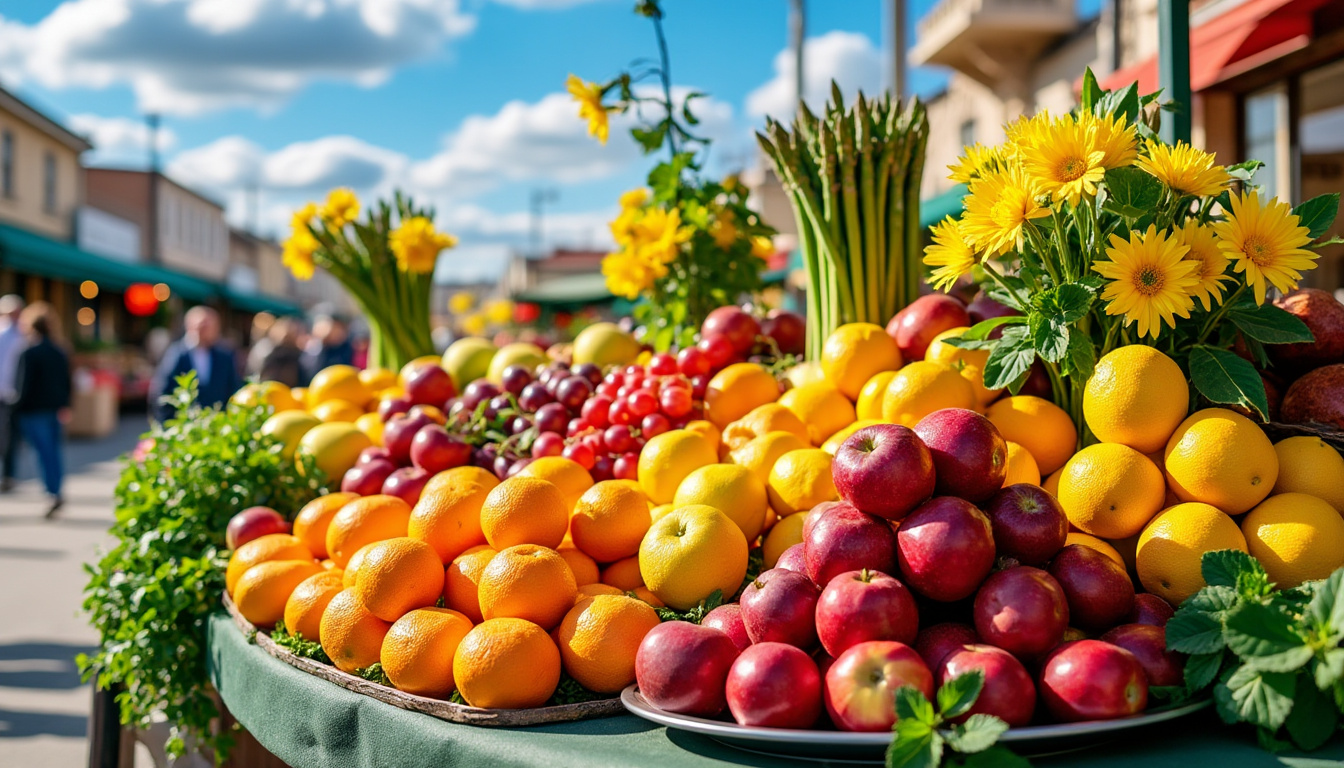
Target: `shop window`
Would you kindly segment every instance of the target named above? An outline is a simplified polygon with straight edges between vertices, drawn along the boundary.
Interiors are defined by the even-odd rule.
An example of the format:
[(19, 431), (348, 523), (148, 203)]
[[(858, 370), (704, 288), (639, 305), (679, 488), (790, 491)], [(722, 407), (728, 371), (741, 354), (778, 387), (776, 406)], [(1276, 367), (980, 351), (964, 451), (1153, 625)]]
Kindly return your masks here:
[(966, 147), (972, 146), (975, 142), (976, 128), (976, 121), (972, 118), (961, 123), (959, 133), (959, 138), (961, 146)]
[(1286, 89), (1281, 83), (1272, 87), (1247, 96), (1244, 103), (1245, 157), (1261, 160), (1266, 166), (1256, 175), (1256, 181), (1268, 196), (1291, 196), (1291, 182), (1288, 104)]
[(55, 154), (47, 150), (43, 158), (43, 209), (46, 214), (53, 215), (57, 212), (57, 171)]
[(9, 130), (0, 131), (0, 194), (7, 198), (14, 198), (14, 134)]

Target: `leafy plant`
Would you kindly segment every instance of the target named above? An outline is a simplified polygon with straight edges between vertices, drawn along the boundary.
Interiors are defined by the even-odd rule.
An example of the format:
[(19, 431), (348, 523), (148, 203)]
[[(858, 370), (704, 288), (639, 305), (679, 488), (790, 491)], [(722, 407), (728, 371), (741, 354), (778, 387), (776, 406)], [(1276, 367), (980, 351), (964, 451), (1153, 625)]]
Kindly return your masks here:
[(686, 621), (697, 624), (701, 623), (707, 614), (724, 603), (724, 598), (721, 590), (716, 589), (700, 603), (686, 611), (681, 611), (668, 607), (664, 607), (655, 609), (662, 621)]
[(917, 688), (906, 686), (896, 692), (895, 708), (898, 719), (894, 727), (895, 737), (886, 754), (886, 768), (936, 768), (940, 766), (963, 766), (967, 768), (1029, 768), (1030, 763), (1009, 750), (993, 745), (1009, 727), (1005, 721), (992, 715), (973, 714), (962, 723), (947, 727), (950, 721), (968, 713), (984, 688), (984, 673), (976, 669), (946, 682), (935, 694), (937, 709)]
[(299, 657), (313, 660), (329, 665), (334, 664), (318, 642), (306, 639), (301, 633), (290, 633), (282, 618), (274, 627), (269, 634), (270, 638), (278, 645)]
[(260, 434), (260, 427), (270, 413), (269, 406), (206, 408), (195, 405), (197, 385), (193, 374), (178, 378), (178, 388), (164, 400), (175, 408), (175, 417), (152, 427), (125, 465), (115, 493), (114, 547), (96, 563), (84, 566), (90, 577), (82, 606), (100, 635), (100, 647), (94, 654), (77, 658), (85, 680), (94, 678), (99, 688), (121, 687), (117, 697), (123, 725), (149, 727), (155, 713), (162, 713), (172, 725), (168, 753), (182, 755), (188, 741), (224, 755), (232, 741), (226, 733), (211, 733), (211, 721), (219, 715), (210, 693), (206, 668), (207, 620), (220, 606), (227, 555), (224, 536), (229, 517), (250, 506), (265, 505), (290, 514), (323, 491), (321, 473), (309, 462), (301, 474), (276, 438)]
[(1168, 648), (1190, 655), (1184, 672), (1187, 696), (1211, 687), (1218, 714), (1228, 723), (1246, 722), (1257, 727), (1261, 744), (1273, 750), (1293, 746), (1309, 751), (1320, 747), (1339, 729), (1344, 697), (1344, 569), (1337, 570), (1328, 578), (1285, 590), (1277, 589), (1260, 563), (1243, 551), (1225, 550), (1205, 553), (1200, 564), (1207, 586), (1185, 601), (1166, 626)]

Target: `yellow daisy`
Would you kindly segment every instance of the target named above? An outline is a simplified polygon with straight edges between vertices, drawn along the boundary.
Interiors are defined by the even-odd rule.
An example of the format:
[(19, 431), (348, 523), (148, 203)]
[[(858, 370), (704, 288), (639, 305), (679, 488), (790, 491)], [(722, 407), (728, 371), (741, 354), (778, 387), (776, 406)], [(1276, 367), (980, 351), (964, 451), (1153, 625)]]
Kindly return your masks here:
[(760, 235), (751, 237), (751, 255), (757, 258), (764, 260), (774, 255), (776, 251), (774, 243), (770, 237)]
[(1182, 194), (1204, 197), (1217, 195), (1233, 181), (1223, 166), (1214, 165), (1215, 156), (1183, 143), (1168, 145), (1150, 140), (1146, 144), (1147, 154), (1138, 158), (1137, 165), (1172, 189)]
[(450, 234), (437, 232), (431, 220), (425, 217), (416, 216), (403, 221), (389, 235), (389, 245), (402, 271), (422, 274), (432, 272), (439, 253), (444, 249), (454, 247), (458, 240)]
[(360, 206), (359, 200), (352, 189), (341, 187), (331, 190), (320, 212), (323, 220), (334, 229), (338, 229), (355, 220), (359, 214)]
[[(681, 227), (680, 209), (674, 208), (669, 210), (657, 207), (646, 210), (644, 216), (634, 223), (635, 240), (638, 244), (638, 256), (653, 265), (662, 266), (674, 260), (678, 254), (680, 245), (690, 239), (693, 233), (692, 227)], [(666, 273), (664, 268), (659, 276)]]
[(1052, 119), (1048, 111), (1043, 111), (1030, 116), (1023, 115), (1005, 126), (1006, 142), (1005, 146), (1006, 154), (1016, 154), (1030, 147), (1039, 134), (1040, 130), (1051, 123)]
[(607, 287), (612, 294), (634, 300), (643, 292), (652, 286), (655, 279), (654, 268), (638, 256), (627, 251), (609, 253), (602, 261), (601, 270), (605, 278)]
[(624, 210), (635, 209), (643, 207), (647, 202), (649, 198), (649, 191), (645, 188), (641, 187), (629, 190), (621, 194), (619, 198), (619, 205)]
[(1040, 190), (1050, 194), (1055, 201), (1066, 201), (1074, 206), (1095, 195), (1097, 183), (1104, 177), (1105, 167), (1101, 164), (1106, 154), (1095, 146), (1096, 131), (1074, 120), (1070, 115), (1050, 123), (1035, 127), (1031, 132), (1028, 146), (1023, 151), (1022, 157), (1025, 171), (1037, 184)]
[(1122, 116), (1117, 117), (1111, 114), (1097, 116), (1091, 113), (1083, 113), (1079, 119), (1080, 125), (1095, 131), (1095, 147), (1103, 152), (1101, 166), (1107, 170), (1132, 165), (1137, 157), (1137, 131), (1135, 126), (1131, 124)]
[(716, 245), (721, 249), (727, 250), (735, 243), (738, 237), (738, 231), (733, 219), (733, 213), (728, 210), (723, 210), (716, 215), (709, 228), (709, 232)]
[(1192, 218), (1188, 218), (1181, 229), (1174, 233), (1179, 242), (1189, 249), (1183, 258), (1198, 264), (1198, 270), (1193, 273), (1199, 280), (1190, 290), (1191, 295), (1201, 301), (1205, 311), (1210, 311), (1212, 304), (1222, 304), (1223, 298), (1224, 282), (1233, 282), (1232, 278), (1226, 275), (1229, 260), (1219, 247), (1213, 229)]
[(1245, 273), (1245, 282), (1253, 288), (1257, 304), (1264, 304), (1268, 283), (1284, 294), (1296, 289), (1304, 271), (1315, 268), (1318, 255), (1302, 248), (1312, 241), (1307, 227), (1299, 226), (1300, 218), (1292, 213), (1288, 204), (1273, 197), (1262, 206), (1256, 191), (1231, 196), (1231, 211), (1226, 221), (1213, 223), (1219, 247), (1233, 260), (1235, 273)]
[(1196, 271), (1199, 264), (1181, 259), (1188, 249), (1176, 239), (1150, 225), (1146, 232), (1131, 231), (1129, 241), (1112, 234), (1107, 252), (1110, 260), (1093, 263), (1093, 269), (1111, 281), (1104, 287), (1101, 298), (1109, 303), (1106, 308), (1107, 315), (1124, 315), (1126, 325), (1137, 322), (1139, 336), (1157, 337), (1164, 322), (1174, 329), (1176, 314), (1187, 319), (1193, 306), (1191, 292), (1199, 282)]
[(603, 89), (595, 83), (586, 82), (571, 73), (566, 82), (567, 90), (579, 106), (579, 118), (588, 120), (588, 129), (590, 134), (598, 139), (599, 143), (603, 144), (607, 142), (609, 134), (608, 108), (602, 103)]
[(977, 143), (963, 148), (964, 153), (959, 159), (957, 164), (946, 166), (952, 172), (948, 178), (953, 181), (960, 183), (968, 183), (974, 178), (987, 171), (996, 170), (999, 166), (999, 147), (986, 147)]
[(970, 193), (963, 199), (965, 211), (960, 223), (961, 235), (978, 249), (991, 256), (1000, 254), (1016, 248), (1021, 250), (1024, 237), (1023, 228), (1030, 220), (1051, 215), (1049, 210), (1036, 202), (1037, 190), (1019, 169), (1011, 168), (1001, 171), (991, 172), (973, 180), (970, 185)]
[(958, 221), (949, 216), (931, 228), (932, 244), (926, 247), (923, 263), (934, 268), (931, 274), (930, 283), (935, 289), (949, 291), (960, 277), (970, 272), (979, 261), (974, 248), (964, 237)]
[(449, 309), (454, 314), (465, 314), (474, 308), (476, 301), (474, 294), (464, 291), (459, 291), (451, 296), (449, 300)]
[(292, 216), (291, 223), (292, 229), (306, 229), (317, 214), (318, 210), (317, 206), (314, 202), (309, 202), (295, 211)]
[(295, 228), (290, 238), (285, 242), (282, 252), (282, 264), (298, 279), (302, 281), (310, 280), (314, 276), (315, 266), (313, 255), (320, 245), (305, 225), (301, 228)]

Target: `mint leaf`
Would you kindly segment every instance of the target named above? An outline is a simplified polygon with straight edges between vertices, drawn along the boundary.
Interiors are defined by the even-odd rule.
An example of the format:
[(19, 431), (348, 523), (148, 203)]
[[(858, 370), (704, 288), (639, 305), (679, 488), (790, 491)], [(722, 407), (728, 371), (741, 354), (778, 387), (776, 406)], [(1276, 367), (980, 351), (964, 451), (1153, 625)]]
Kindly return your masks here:
[(1086, 67), (1080, 96), (1080, 106), (1083, 112), (1092, 112), (1094, 105), (1104, 92), (1100, 87), (1098, 82), (1090, 67)]
[(992, 715), (976, 714), (967, 719), (966, 723), (957, 726), (945, 736), (948, 744), (956, 751), (967, 754), (981, 752), (991, 747), (1009, 727), (1005, 721)]
[(1222, 651), (1210, 653), (1197, 654), (1188, 657), (1184, 670), (1184, 680), (1186, 688), (1192, 692), (1197, 692), (1207, 687), (1216, 679), (1223, 660), (1224, 655)]
[(1230, 166), (1225, 169), (1231, 177), (1239, 181), (1248, 182), (1252, 179), (1257, 171), (1265, 166), (1264, 162), (1257, 160), (1250, 160)]
[(912, 686), (903, 686), (896, 691), (895, 698), (895, 709), (899, 721), (913, 720), (923, 723), (930, 727), (936, 727), (941, 721), (936, 714), (932, 705), (922, 692)]
[(1165, 627), (1167, 645), (1169, 649), (1188, 654), (1208, 654), (1221, 651), (1225, 646), (1223, 635), (1223, 625), (1216, 615), (1190, 608), (1188, 602), (1170, 619)]
[(1337, 192), (1317, 196), (1302, 203), (1292, 209), (1292, 214), (1299, 216), (1299, 225), (1309, 228), (1309, 236), (1314, 240), (1325, 234), (1333, 223), (1339, 209), (1341, 194)]
[(1189, 360), (1191, 382), (1202, 395), (1214, 403), (1242, 405), (1255, 410), (1262, 419), (1267, 418), (1268, 404), (1263, 381), (1252, 364), (1230, 351), (1206, 345), (1196, 345), (1191, 349)]
[(1242, 666), (1225, 683), (1221, 683), (1215, 688), (1214, 695), (1219, 714), (1228, 723), (1245, 722), (1275, 730), (1282, 726), (1293, 707), (1294, 677), (1291, 673), (1261, 672)]
[(982, 691), (984, 683), (984, 674), (982, 670), (975, 669), (948, 681), (937, 691), (936, 697), (939, 711), (944, 719), (957, 718), (964, 714), (972, 707)]
[(1136, 167), (1117, 167), (1105, 172), (1105, 182), (1108, 198), (1103, 205), (1104, 209), (1128, 219), (1138, 219), (1156, 208), (1161, 199), (1163, 188), (1161, 183), (1155, 177)]
[(1239, 656), (1248, 668), (1266, 672), (1292, 672), (1299, 669), (1312, 658), (1313, 650), (1296, 630), (1293, 620), (1280, 611), (1260, 603), (1248, 602), (1240, 605), (1227, 614), (1224, 634), (1228, 648)]
[(1226, 612), (1237, 605), (1239, 601), (1238, 593), (1233, 588), (1222, 586), (1214, 586), (1202, 589), (1186, 601), (1181, 607), (1212, 614), (1221, 623)]
[(897, 722), (894, 728), (895, 736), (886, 754), (886, 768), (938, 768), (942, 760), (943, 748), (943, 737), (928, 724), (914, 719), (902, 719)]
[(1300, 674), (1297, 678), (1293, 708), (1285, 722), (1288, 734), (1296, 745), (1306, 751), (1312, 751), (1324, 745), (1331, 737), (1339, 725), (1340, 714), (1329, 697), (1314, 685), (1310, 678)]
[(1207, 585), (1213, 586), (1236, 587), (1239, 573), (1251, 570), (1263, 571), (1263, 567), (1246, 552), (1233, 549), (1205, 552), (1201, 558), (1201, 573)]
[(1313, 671), (1314, 682), (1322, 691), (1339, 683), (1344, 676), (1344, 648), (1331, 648), (1315, 660)]
[(963, 768), (1031, 768), (1031, 762), (1003, 747), (995, 746), (984, 751), (968, 755), (962, 762)]
[(1267, 344), (1275, 344), (1312, 342), (1314, 337), (1306, 325), (1294, 315), (1272, 304), (1257, 305), (1253, 302), (1237, 304), (1228, 310), (1227, 318), (1248, 337)]
[(1085, 381), (1092, 375), (1097, 360), (1095, 347), (1089, 335), (1075, 327), (1069, 327), (1068, 347), (1063, 362), (1063, 374), (1075, 379)]
[(1006, 388), (1028, 372), (1036, 356), (1036, 352), (1026, 329), (1015, 326), (1006, 330), (998, 343), (991, 352), (985, 364), (984, 377), (985, 386), (990, 389), (1001, 389)]
[(1033, 312), (1029, 318), (1029, 329), (1032, 345), (1038, 355), (1048, 362), (1055, 363), (1063, 359), (1066, 353), (1069, 341), (1069, 328), (1055, 317), (1039, 312)]
[(1008, 315), (987, 319), (975, 324), (959, 337), (964, 340), (980, 340), (987, 339), (994, 329), (1010, 324), (1023, 324), (1027, 322), (1026, 316), (1020, 315)]
[(1334, 634), (1344, 634), (1344, 599), (1341, 599), (1341, 590), (1344, 586), (1344, 570), (1337, 570), (1325, 579), (1314, 583), (1312, 596), (1303, 613), (1303, 620), (1314, 627), (1327, 630)]

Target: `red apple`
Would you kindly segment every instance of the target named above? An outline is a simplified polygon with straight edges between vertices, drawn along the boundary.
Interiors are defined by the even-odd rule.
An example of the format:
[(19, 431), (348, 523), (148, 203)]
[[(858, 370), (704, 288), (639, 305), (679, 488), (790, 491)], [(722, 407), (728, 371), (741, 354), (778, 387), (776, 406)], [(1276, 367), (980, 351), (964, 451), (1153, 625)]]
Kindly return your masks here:
[(1166, 649), (1165, 630), (1161, 627), (1144, 624), (1131, 623), (1118, 626), (1101, 635), (1101, 640), (1125, 649), (1134, 655), (1143, 668), (1149, 686), (1183, 686), (1184, 655)]
[(895, 534), (886, 520), (861, 512), (848, 503), (841, 503), (822, 512), (807, 531), (804, 553), (809, 578), (817, 585), (825, 585), (838, 574), (848, 571), (865, 569), (889, 573), (895, 573)]
[(459, 437), (450, 433), (443, 427), (437, 424), (428, 424), (417, 431), (412, 441), (410, 457), (414, 465), (434, 474), (449, 469), (466, 465), (471, 457), (472, 447)]
[(728, 707), (735, 721), (744, 726), (803, 729), (813, 727), (821, 713), (822, 681), (816, 664), (808, 654), (792, 645), (775, 642), (765, 642), (753, 645), (741, 653), (733, 663), (727, 678), (725, 690)]
[(670, 621), (657, 625), (645, 635), (637, 651), (635, 663), (636, 681), (641, 693), (652, 705), (672, 712), (704, 717), (716, 717), (726, 707), (725, 684), (731, 668), (740, 651), (727, 634), (716, 629), (682, 621)]
[(892, 640), (907, 644), (914, 644), (918, 631), (918, 611), (913, 597), (902, 583), (889, 575), (875, 571), (859, 570), (839, 574), (826, 585), (817, 603), (815, 613), (816, 631), (824, 648), (831, 656), (838, 656), (853, 645), (870, 640)]
[(414, 404), (408, 397), (402, 396), (381, 399), (378, 408), (378, 413), (381, 420), (386, 423), (395, 415), (407, 413)]
[(433, 423), (429, 416), (423, 413), (415, 414), (407, 413), (392, 416), (385, 424), (383, 434), (383, 443), (393, 463), (402, 467), (410, 465), (410, 451), (413, 440), (417, 432), (424, 427)]
[(701, 626), (717, 629), (728, 635), (733, 641), (739, 651), (744, 650), (752, 644), (752, 640), (748, 634), (744, 623), (742, 607), (739, 603), (728, 603), (719, 606), (708, 613), (701, 622)]
[(980, 670), (984, 676), (983, 690), (970, 710), (953, 722), (963, 722), (972, 714), (987, 714), (999, 717), (1012, 726), (1024, 726), (1030, 723), (1035, 709), (1036, 691), (1031, 676), (1019, 660), (1008, 652), (990, 645), (978, 644), (966, 646), (948, 655), (939, 668), (937, 680), (939, 686), (972, 670)]
[(412, 406), (407, 415), (417, 419), (421, 417), (428, 418), (431, 423), (442, 425), (447, 424), (447, 414), (439, 407), (434, 405), (424, 404), (418, 404)]
[(847, 502), (839, 501), (824, 501), (814, 506), (806, 515), (803, 522), (802, 533), (802, 538), (805, 542), (811, 529), (811, 528), (823, 513), (835, 507), (848, 504)]
[(789, 547), (782, 553), (775, 564), (775, 568), (780, 569), (794, 571), (806, 575), (805, 545), (800, 542)]
[(1147, 704), (1148, 685), (1142, 665), (1130, 651), (1103, 641), (1086, 639), (1064, 644), (1049, 655), (1041, 671), (1039, 690), (1043, 702), (1055, 718), (1064, 722), (1114, 719), (1133, 715), (1142, 711)]
[(886, 326), (887, 333), (893, 337), (901, 351), (902, 359), (908, 361), (923, 360), (928, 347), (937, 335), (953, 328), (972, 325), (966, 306), (956, 299), (942, 294), (930, 294), (919, 298), (893, 316)]
[(971, 625), (955, 622), (944, 622), (927, 627), (918, 633), (914, 646), (916, 650), (931, 670), (940, 668), (947, 656), (965, 646), (979, 643), (980, 639)]
[(341, 481), (341, 491), (353, 493), (363, 496), (380, 494), (386, 481), (397, 468), (392, 462), (386, 459), (374, 459), (362, 464), (358, 463), (346, 472)]
[[(990, 298), (985, 292), (982, 291), (975, 296), (967, 307), (967, 311), (971, 323), (978, 323), (984, 320), (999, 317), (1020, 315), (1018, 311)], [(994, 329), (1001, 336), (1001, 329)], [(992, 338), (998, 338), (997, 334)]]
[(931, 700), (934, 694), (932, 674), (918, 654), (909, 646), (896, 641), (875, 640), (860, 643), (849, 648), (835, 660), (826, 675), (825, 694), (826, 707), (836, 728), (849, 731), (890, 731), (896, 721), (895, 694), (900, 687), (913, 686)]
[(430, 405), (441, 408), (448, 400), (457, 394), (451, 377), (447, 371), (438, 365), (427, 364), (416, 367), (406, 375), (404, 386), (406, 398), (416, 405)]
[(390, 461), (390, 455), (384, 447), (380, 446), (371, 446), (362, 450), (356, 461), (356, 466), (376, 460), (386, 460)]
[(1070, 621), (1084, 630), (1099, 631), (1115, 626), (1126, 618), (1134, 605), (1134, 587), (1126, 571), (1111, 558), (1092, 548), (1079, 544), (1065, 546), (1050, 564), (1049, 572), (1064, 590), (1069, 608)]
[(1063, 588), (1048, 572), (1028, 566), (1017, 566), (991, 575), (980, 588), (974, 600), (973, 613), (976, 630), (982, 641), (1006, 650), (1022, 659), (1033, 659), (1058, 645), (1069, 623), (1069, 608)]
[(994, 495), (984, 509), (991, 522), (998, 556), (1012, 557), (1023, 565), (1043, 566), (1064, 547), (1069, 527), (1068, 519), (1056, 498), (1039, 486), (1028, 484), (1015, 484), (1002, 489)]
[(781, 353), (788, 355), (803, 355), (805, 351), (806, 321), (802, 315), (782, 309), (772, 309), (761, 324), (761, 334), (773, 340)]
[(986, 502), (1003, 486), (1006, 470), (1007, 446), (997, 428), (985, 416), (967, 409), (949, 408), (936, 411), (926, 416), (914, 427), (914, 431), (927, 447), (932, 457), (936, 475), (936, 495), (955, 496), (974, 503)]
[(906, 584), (917, 592), (932, 599), (945, 602), (957, 601), (970, 596), (989, 574), (994, 565), (995, 547), (989, 519), (972, 504), (960, 498), (942, 496), (930, 499), (907, 516), (896, 531), (896, 551), (899, 568)]
[(702, 337), (719, 336), (726, 338), (731, 344), (736, 353), (745, 354), (754, 346), (761, 329), (757, 319), (737, 306), (724, 306), (711, 311), (706, 317), (702, 325), (701, 332)]
[(425, 486), (432, 475), (425, 470), (417, 467), (403, 467), (391, 473), (384, 482), (382, 493), (400, 498), (412, 507), (416, 505)]
[(1148, 624), (1159, 627), (1165, 627), (1166, 623), (1174, 614), (1174, 608), (1159, 596), (1148, 593), (1135, 594), (1134, 604), (1129, 614), (1126, 618), (1126, 623), (1133, 623)]
[(752, 643), (779, 642), (809, 650), (817, 644), (817, 630), (815, 618), (818, 596), (817, 588), (806, 575), (783, 569), (771, 569), (763, 572), (746, 585), (739, 600), (744, 624)]
[(929, 450), (911, 429), (896, 424), (877, 424), (857, 430), (844, 441), (836, 452), (832, 465), (832, 479), (841, 496), (859, 510), (891, 520), (899, 520), (932, 495), (935, 485), (934, 464)]
[(226, 544), (229, 549), (236, 549), (240, 546), (265, 535), (281, 533), (286, 534), (291, 532), (291, 525), (282, 515), (272, 508), (261, 506), (254, 506), (240, 511), (231, 518), (226, 527)]

